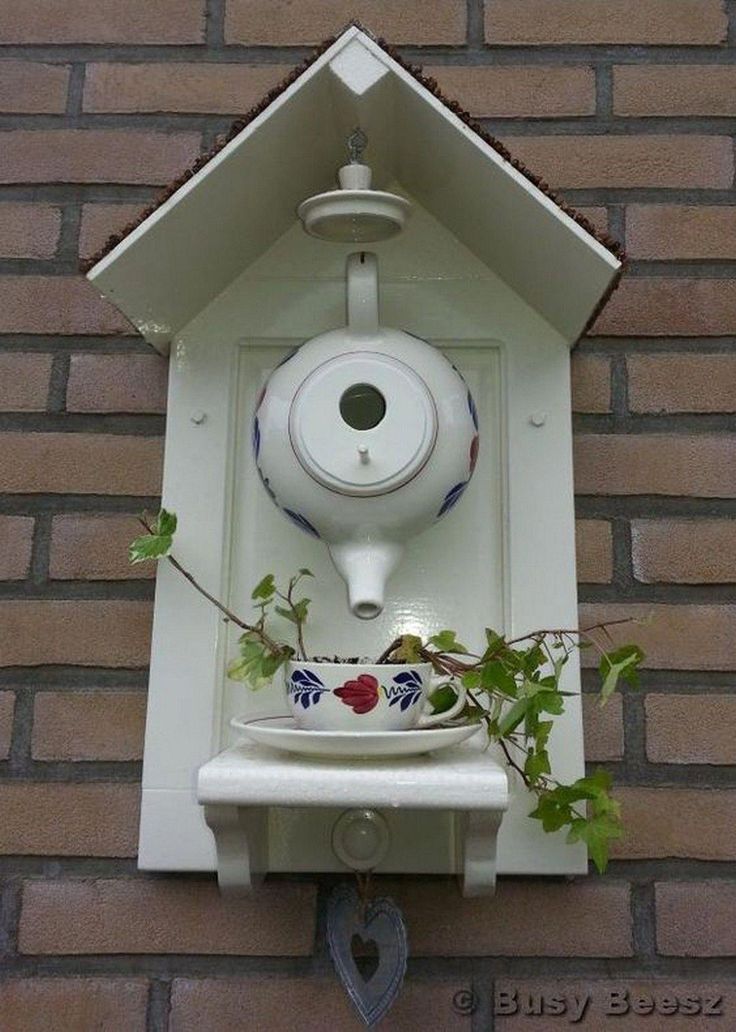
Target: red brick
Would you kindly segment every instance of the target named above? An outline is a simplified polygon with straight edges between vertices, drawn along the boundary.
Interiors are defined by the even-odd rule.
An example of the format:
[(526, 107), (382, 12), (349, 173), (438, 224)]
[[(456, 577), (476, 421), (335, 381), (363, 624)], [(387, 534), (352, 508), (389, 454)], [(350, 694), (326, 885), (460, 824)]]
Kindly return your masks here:
[(86, 433), (0, 433), (0, 491), (11, 493), (60, 493), (152, 496), (160, 493), (161, 480), (162, 442), (160, 438)]
[(137, 130), (69, 129), (34, 130), (14, 129), (0, 133), (0, 183), (31, 182), (165, 184), (177, 176), (199, 155), (201, 134), (193, 132), (172, 133)]
[(0, 515), (0, 580), (23, 580), (27, 575), (30, 564), (34, 526), (34, 521), (32, 517), (8, 515)]
[(736, 67), (727, 65), (650, 65), (615, 66), (613, 70), (613, 109), (615, 114), (629, 117), (695, 115), (706, 116), (732, 116), (736, 114)]
[(736, 412), (736, 354), (695, 354), (647, 355), (631, 355), (627, 357), (629, 406), (633, 412)]
[(77, 412), (161, 413), (165, 411), (168, 367), (168, 360), (155, 354), (137, 355), (112, 355), (80, 354), (72, 355), (67, 392), (67, 411)]
[(15, 696), (13, 692), (7, 691), (0, 691), (0, 760), (7, 759), (10, 751), (15, 705)]
[(725, 880), (659, 883), (655, 887), (657, 934), (658, 952), (665, 955), (710, 957), (736, 955), (736, 884)]
[[(651, 762), (678, 764), (736, 764), (736, 740), (732, 731), (736, 724), (736, 698), (726, 694), (698, 695), (667, 694), (648, 694), (645, 700), (646, 720), (646, 745), (647, 757)], [(722, 815), (717, 821), (720, 826)]]
[(82, 208), (79, 248), (80, 257), (89, 258), (104, 246), (111, 235), (120, 233), (130, 224), (138, 219), (145, 207), (138, 204), (85, 204)]
[[(637, 642), (645, 652), (643, 668), (685, 670), (733, 670), (735, 666), (733, 643), (736, 636), (736, 605), (660, 604), (637, 603), (599, 604), (586, 603), (580, 607), (580, 627), (588, 627), (604, 620), (632, 619), (642, 622), (625, 624), (609, 629), (614, 641), (621, 643)], [(596, 657), (584, 652), (583, 661), (585, 665), (597, 664)]]
[(49, 258), (55, 255), (59, 238), (61, 217), (59, 208), (45, 204), (17, 203), (5, 202), (0, 204), (0, 256), (10, 258)]
[(542, 66), (538, 65), (469, 67), (444, 65), (424, 67), (425, 74), (435, 79), (445, 95), (454, 99), (476, 117), (532, 117), (536, 118), (590, 115), (595, 112), (595, 81), (593, 68), (581, 66)]
[[(715, 1028), (732, 1028), (736, 1022), (733, 983), (696, 980), (682, 981), (628, 974), (616, 980), (539, 980), (501, 979), (494, 983), (494, 1032), (552, 1032), (556, 1029), (572, 1027), (587, 1032), (600, 1032), (608, 1026), (622, 1032), (710, 1032)], [(702, 1014), (705, 997), (722, 1000), (722, 1018)], [(689, 997), (701, 997), (697, 1013), (676, 1013)], [(578, 1007), (585, 1007), (581, 1018)], [(628, 1007), (627, 1013), (620, 1013), (623, 1007)]]
[(732, 334), (736, 328), (736, 279), (652, 278), (626, 278), (614, 293), (590, 333), (594, 336), (719, 336)]
[(621, 786), (615, 789), (615, 797), (621, 803), (624, 837), (612, 843), (611, 857), (628, 859), (671, 858), (719, 861), (736, 859), (736, 790), (655, 788)]
[(413, 956), (593, 956), (600, 957), (629, 956), (632, 951), (628, 885), (612, 882), (503, 881), (492, 899), (463, 899), (455, 886), (447, 881), (408, 881), (390, 885), (387, 893), (401, 906), (406, 918)]
[(3, 1032), (71, 1032), (92, 1032), (145, 1032), (148, 989), (147, 982), (141, 978), (59, 977), (13, 977), (0, 983), (0, 1009)]
[(0, 803), (4, 817), (0, 829), (0, 854), (79, 856), (134, 856), (137, 848), (139, 787), (131, 784), (66, 784), (55, 782), (0, 783)]
[(111, 303), (100, 296), (93, 286), (81, 276), (49, 276), (24, 275), (0, 277), (0, 334), (33, 334), (84, 335), (133, 334), (133, 328)]
[(610, 522), (601, 520), (577, 520), (576, 525), (577, 574), (579, 583), (608, 583), (612, 577), (612, 534)]
[(736, 496), (736, 467), (733, 462), (736, 439), (733, 435), (599, 434), (581, 434), (575, 440), (575, 474), (576, 492), (585, 495), (656, 495), (727, 498)]
[(35, 695), (32, 741), (32, 757), (39, 760), (88, 761), (94, 760), (109, 761), (139, 760), (142, 756), (146, 706), (146, 696), (139, 692), (107, 692), (96, 690), (80, 692), (40, 692)]
[(665, 519), (660, 520), (637, 520), (632, 522), (632, 555), (635, 578), (645, 583), (736, 583), (736, 520), (683, 519)]
[(726, 42), (727, 21), (721, 0), (599, 0), (594, 4), (572, 0), (486, 0), (486, 39), (489, 43), (506, 45), (531, 44), (683, 44), (688, 45)]
[(63, 4), (50, 3), (46, 0), (25, 0), (22, 4), (1, 5), (0, 10), (0, 38), (5, 43), (99, 43), (103, 44), (146, 43), (198, 43), (204, 41), (204, 0), (128, 0), (123, 4), (113, 0), (64, 0)]
[(701, 206), (655, 204), (649, 205), (629, 205), (626, 211), (626, 248), (632, 258), (653, 259), (736, 259), (736, 206), (719, 205)]
[(310, 956), (313, 946), (316, 896), (316, 887), (305, 883), (266, 884), (255, 895), (234, 900), (219, 892), (213, 879), (176, 881), (129, 879), (27, 881), (24, 886), (18, 950), (25, 954), (210, 954), (227, 955)]
[(51, 579), (70, 580), (105, 580), (149, 578), (155, 575), (155, 562), (148, 562), (133, 565), (129, 562), (128, 549), (131, 541), (143, 532), (136, 517), (116, 514), (88, 515), (75, 515), (53, 516), (49, 571)]
[(612, 695), (604, 706), (599, 705), (598, 695), (585, 694), (582, 699), (584, 723), (586, 760), (598, 762), (619, 760), (623, 757), (624, 747), (623, 714), (622, 697), (618, 694)]
[(52, 360), (51, 354), (13, 352), (0, 352), (0, 410), (13, 412), (26, 411), (43, 411), (46, 407)]
[(724, 136), (686, 135), (555, 135), (540, 136), (514, 136), (505, 138), (504, 142), (515, 157), (555, 187), (585, 189), (616, 188), (731, 188), (734, 172), (734, 157), (730, 139)]
[(66, 108), (66, 100), (69, 77), (69, 66), (18, 61), (0, 61), (0, 111), (7, 112), (52, 113), (63, 113)]
[[(326, 1029), (355, 1032), (365, 1028), (336, 978), (311, 975), (300, 978), (256, 975), (246, 979), (216, 978), (174, 979), (169, 1032), (208, 1032), (216, 1030), (245, 1028), (273, 1032), (322, 1032)], [(381, 1024), (388, 1032), (417, 1032), (420, 1028), (438, 1032), (468, 1032), (468, 1018), (453, 1007), (453, 999), (461, 980), (447, 980), (435, 976), (429, 981), (407, 980), (388, 1016)]]
[(273, 0), (266, 6), (259, 0), (227, 0), (225, 34), (226, 42), (259, 45), (277, 45), (316, 44), (341, 31), (351, 19), (358, 19), (394, 44), (465, 44), (466, 20), (466, 6), (463, 0), (435, 0), (430, 6), (421, 0), (404, 0), (400, 4), (387, 0), (302, 0), (297, 6), (286, 0)]
[(134, 601), (91, 601), (63, 600), (55, 601), (19, 600), (2, 600), (0, 604), (0, 666), (31, 666), (65, 664), (134, 668), (144, 667), (148, 664), (150, 648), (151, 607), (149, 603)]
[(242, 114), (255, 105), (291, 71), (288, 65), (205, 64), (175, 63), (168, 62), (163, 64), (119, 64), (105, 63), (88, 65), (84, 93), (84, 110), (94, 112), (189, 112)]
[(610, 359), (577, 353), (573, 356), (571, 365), (572, 385), (572, 402), (573, 410), (579, 412), (601, 413), (610, 412), (611, 394), (610, 382), (611, 378)]
[(595, 206), (575, 205), (575, 210), (586, 217), (590, 221), (591, 221), (598, 230), (604, 233), (608, 232), (609, 226), (608, 213), (607, 208), (600, 206)]

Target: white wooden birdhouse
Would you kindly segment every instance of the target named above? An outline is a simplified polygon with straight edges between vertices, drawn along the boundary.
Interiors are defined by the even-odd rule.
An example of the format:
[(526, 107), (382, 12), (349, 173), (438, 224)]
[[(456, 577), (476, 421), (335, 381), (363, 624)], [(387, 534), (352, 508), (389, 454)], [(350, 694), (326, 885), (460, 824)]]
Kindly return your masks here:
[[(236, 609), (248, 606), (251, 588), (263, 575), (310, 567), (319, 585), (309, 629), (315, 654), (374, 655), (400, 634), (460, 628), (466, 641), (479, 644), (488, 626), (516, 635), (538, 627), (576, 627), (569, 352), (617, 282), (621, 264), (613, 250), (417, 73), (358, 27), (350, 27), (233, 129), (232, 137), (91, 268), (88, 276), (157, 350), (171, 355), (163, 498), (179, 519), (175, 553), (206, 588)], [(496, 870), (505, 873), (574, 873), (586, 869), (585, 850), (527, 820), (528, 798), (493, 754), (475, 747), (347, 765), (242, 743), (230, 719), (284, 714), (282, 687), (252, 693), (224, 675), (236, 634), (170, 567), (162, 563), (157, 582), (143, 784), (140, 865), (149, 870), (219, 870), (222, 885), (249, 885), (257, 871), (329, 871), (373, 867), (380, 871), (460, 873), (467, 893), (491, 890)], [(580, 700), (572, 697), (550, 747), (561, 778), (574, 780), (583, 770)], [(579, 690), (579, 672), (570, 664), (566, 689)]]

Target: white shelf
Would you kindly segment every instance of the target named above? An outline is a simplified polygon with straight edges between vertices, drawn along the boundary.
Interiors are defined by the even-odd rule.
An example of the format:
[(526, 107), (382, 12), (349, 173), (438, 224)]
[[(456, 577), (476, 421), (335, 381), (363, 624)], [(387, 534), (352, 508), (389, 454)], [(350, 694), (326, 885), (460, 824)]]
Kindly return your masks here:
[(253, 743), (243, 742), (223, 752), (199, 769), (197, 789), (198, 801), (203, 804), (217, 803), (240, 806), (306, 806), (339, 807), (357, 806), (422, 809), (483, 810), (505, 810), (508, 804), (507, 774), (483, 747), (482, 735), (477, 745), (473, 739), (452, 748), (418, 756), (386, 759), (356, 760), (310, 758), (278, 751)]
[(445, 867), (427, 868), (460, 874), (465, 895), (489, 894), (494, 891), (496, 868), (496, 836), (509, 799), (507, 774), (484, 748), (482, 737), (472, 740), (452, 748), (420, 756), (373, 760), (335, 760), (298, 756), (243, 742), (224, 751), (199, 769), (196, 795), (215, 838), (219, 882), (222, 889), (250, 890), (268, 870), (279, 870), (279, 839), (289, 826), (278, 814), (305, 810), (313, 816), (299, 824), (299, 843), (306, 871), (349, 870), (344, 851), (333, 847), (338, 820), (355, 820), (369, 839), (379, 827), (382, 837), (380, 857), (377, 852), (375, 865), (356, 859), (354, 868), (414, 872), (433, 839), (437, 841), (433, 822), (450, 822), (454, 849), (440, 861)]

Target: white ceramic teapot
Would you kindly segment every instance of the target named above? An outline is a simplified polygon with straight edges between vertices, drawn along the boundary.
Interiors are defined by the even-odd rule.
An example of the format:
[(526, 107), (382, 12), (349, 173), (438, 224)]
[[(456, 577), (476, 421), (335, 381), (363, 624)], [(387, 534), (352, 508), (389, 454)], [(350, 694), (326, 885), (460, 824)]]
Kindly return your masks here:
[(301, 529), (325, 541), (338, 571), (347, 582), (350, 609), (358, 618), (373, 618), (382, 611), (385, 583), (401, 558), (403, 542), (446, 514), (460, 498), (473, 473), (478, 451), (477, 416), (474, 401), (461, 375), (435, 347), (403, 331), (380, 326), (378, 319), (378, 276), (376, 255), (363, 252), (347, 257), (347, 326), (321, 334), (305, 343), (272, 372), (259, 399), (253, 421), (253, 446), (260, 476), (274, 503)]

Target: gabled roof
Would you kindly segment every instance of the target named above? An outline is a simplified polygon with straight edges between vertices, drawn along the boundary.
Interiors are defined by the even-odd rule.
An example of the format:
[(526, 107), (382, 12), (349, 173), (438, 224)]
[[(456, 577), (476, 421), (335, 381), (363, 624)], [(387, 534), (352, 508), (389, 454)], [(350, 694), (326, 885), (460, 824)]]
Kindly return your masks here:
[(294, 223), (297, 204), (307, 196), (333, 187), (337, 167), (343, 162), (345, 137), (358, 123), (370, 136), (369, 158), (377, 184), (396, 180), (572, 344), (594, 319), (618, 283), (624, 257), (619, 245), (560, 199), (454, 101), (444, 98), (435, 81), (404, 62), (395, 50), (354, 23), (335, 39), (329, 40), (231, 128), (225, 140), (168, 187), (163, 196), (86, 264), (90, 280), (128, 317), (151, 344), (165, 352), (173, 336)]

